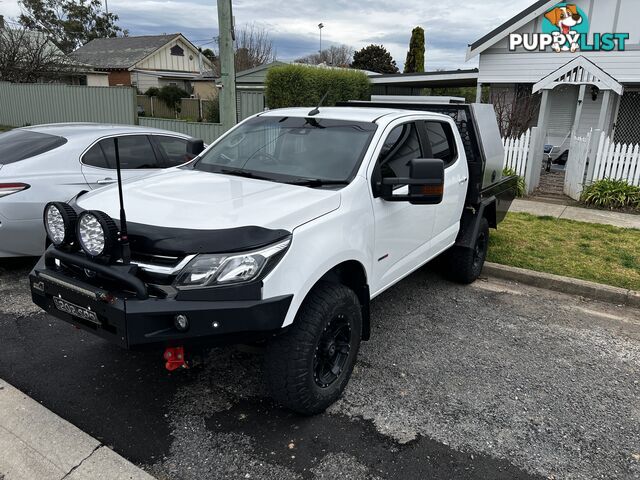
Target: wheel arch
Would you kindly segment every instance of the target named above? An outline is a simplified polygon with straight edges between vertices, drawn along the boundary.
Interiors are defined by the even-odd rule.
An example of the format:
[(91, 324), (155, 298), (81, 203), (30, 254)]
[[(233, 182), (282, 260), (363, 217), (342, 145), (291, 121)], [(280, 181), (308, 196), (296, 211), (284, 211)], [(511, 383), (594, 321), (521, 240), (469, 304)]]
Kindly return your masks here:
[(339, 283), (348, 287), (357, 295), (360, 303), (362, 315), (362, 339), (367, 341), (370, 337), (370, 292), (367, 280), (367, 273), (363, 264), (356, 260), (347, 260), (336, 265), (326, 272), (313, 286), (307, 295), (321, 282)]
[(477, 210), (465, 209), (462, 216), (460, 230), (455, 245), (459, 247), (473, 248), (483, 218), (487, 219), (490, 228), (497, 228), (497, 209), (495, 196), (486, 199), (478, 206)]

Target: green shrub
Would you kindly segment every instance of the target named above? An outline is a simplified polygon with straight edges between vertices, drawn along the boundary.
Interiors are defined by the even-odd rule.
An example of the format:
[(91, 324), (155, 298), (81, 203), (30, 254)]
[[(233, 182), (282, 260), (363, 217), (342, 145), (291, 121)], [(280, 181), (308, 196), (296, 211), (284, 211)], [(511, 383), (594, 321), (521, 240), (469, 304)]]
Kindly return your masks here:
[(180, 113), (181, 109), (181, 98), (189, 98), (189, 93), (182, 89), (174, 85), (168, 85), (163, 87), (159, 90), (158, 97), (166, 106), (178, 113)]
[(622, 180), (605, 179), (593, 183), (586, 188), (582, 194), (582, 201), (588, 205), (604, 208), (612, 209), (621, 208), (640, 208), (640, 187), (633, 186)]
[(517, 185), (517, 189), (516, 196), (520, 198), (525, 196), (526, 190), (526, 186), (525, 179), (517, 174), (514, 170), (506, 167), (503, 171), (503, 176), (507, 177), (508, 176), (518, 176)]
[(149, 97), (156, 97), (159, 95), (160, 91), (161, 90), (157, 87), (149, 87), (144, 94)]
[(220, 115), (219, 100), (219, 96), (217, 95), (211, 97), (208, 102), (206, 109), (204, 113), (205, 121), (211, 123), (220, 123)]
[(307, 107), (313, 107), (318, 105), (322, 97), (327, 93), (327, 97), (323, 103), (324, 106), (332, 106), (341, 101), (356, 100), (368, 100), (370, 96), (370, 83), (368, 77), (362, 72), (351, 70), (314, 67), (299, 65), (287, 65), (272, 68), (268, 71), (266, 79), (266, 102), (269, 108), (278, 108), (302, 106)]

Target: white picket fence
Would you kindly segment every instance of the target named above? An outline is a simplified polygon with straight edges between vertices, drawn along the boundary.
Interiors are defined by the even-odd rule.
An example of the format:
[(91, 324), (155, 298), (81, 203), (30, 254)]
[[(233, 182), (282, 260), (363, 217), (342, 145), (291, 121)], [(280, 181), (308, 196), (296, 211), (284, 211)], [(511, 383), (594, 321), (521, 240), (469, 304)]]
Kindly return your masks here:
[(608, 179), (623, 180), (632, 185), (640, 186), (640, 145), (615, 143), (603, 132), (600, 136), (594, 165), (592, 171), (592, 178), (588, 179), (589, 183), (604, 179)]
[(504, 168), (508, 168), (516, 172), (519, 176), (524, 177), (526, 171), (527, 161), (529, 157), (529, 151), (531, 143), (531, 128), (519, 137), (503, 138), (503, 144), (505, 151), (504, 164)]

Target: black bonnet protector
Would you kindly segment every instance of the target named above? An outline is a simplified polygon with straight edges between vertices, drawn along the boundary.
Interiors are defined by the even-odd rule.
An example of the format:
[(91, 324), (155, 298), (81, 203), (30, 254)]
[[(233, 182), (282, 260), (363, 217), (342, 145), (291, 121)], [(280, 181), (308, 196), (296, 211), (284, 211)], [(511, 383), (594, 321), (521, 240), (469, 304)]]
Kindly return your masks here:
[[(209, 230), (186, 229), (155, 226), (127, 222), (128, 234), (132, 251), (146, 254), (178, 256), (186, 254), (211, 253), (231, 253), (252, 250), (272, 244), (284, 239), (291, 234), (285, 230), (274, 230), (256, 226), (248, 226), (225, 229)], [(119, 220), (115, 223), (119, 225)]]
[[(281, 241), (292, 234), (288, 231), (280, 229), (275, 230), (257, 226), (246, 226), (224, 229), (216, 229), (208, 230), (175, 228), (142, 224), (129, 221), (127, 223), (128, 235), (132, 251), (136, 253), (150, 255), (182, 256), (187, 254), (214, 253), (233, 253), (253, 250)], [(83, 191), (71, 200), (70, 204), (79, 215), (84, 209), (77, 205), (77, 199), (87, 192)], [(120, 219), (114, 218), (115, 223), (120, 229)]]

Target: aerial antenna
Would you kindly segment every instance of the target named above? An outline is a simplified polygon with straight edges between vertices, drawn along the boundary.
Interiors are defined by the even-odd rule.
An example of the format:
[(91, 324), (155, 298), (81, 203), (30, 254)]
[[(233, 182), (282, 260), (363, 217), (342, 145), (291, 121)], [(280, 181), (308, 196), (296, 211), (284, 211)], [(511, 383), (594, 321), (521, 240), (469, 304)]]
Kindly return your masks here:
[(131, 255), (130, 246), (128, 236), (127, 223), (123, 197), (122, 182), (121, 167), (119, 150), (118, 137), (114, 137), (115, 153), (119, 199), (120, 205), (120, 240), (122, 252), (123, 265), (130, 265)]
[(316, 107), (307, 114), (310, 116), (314, 116), (320, 113), (320, 111), (319, 109), (322, 105), (326, 99), (329, 93), (329, 91), (327, 91), (321, 99), (317, 107)]

